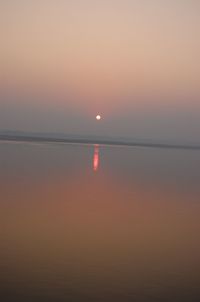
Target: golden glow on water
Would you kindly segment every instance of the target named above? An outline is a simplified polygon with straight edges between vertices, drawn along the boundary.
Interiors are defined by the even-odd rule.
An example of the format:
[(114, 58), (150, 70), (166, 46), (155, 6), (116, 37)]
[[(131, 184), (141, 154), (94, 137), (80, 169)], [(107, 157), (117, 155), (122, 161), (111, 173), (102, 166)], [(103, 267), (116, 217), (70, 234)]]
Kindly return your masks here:
[[(192, 290), (199, 282), (199, 260), (200, 246), (199, 231), (200, 227), (199, 180), (200, 174), (198, 153), (176, 151), (133, 148), (114, 148), (101, 146), (101, 156), (103, 163), (100, 173), (94, 175), (93, 171), (99, 171), (99, 145), (89, 146), (91, 147), (70, 145), (57, 147), (37, 145), (31, 146), (19, 144), (15, 146), (9, 144), (4, 149), (1, 145), (0, 198), (0, 219), (1, 223), (0, 234), (0, 284), (7, 284), (11, 293), (15, 284), (18, 291), (23, 293), (25, 287), (30, 286), (36, 294), (53, 295), (56, 302), (59, 294), (67, 298), (61, 301), (99, 301), (99, 297), (104, 301), (149, 301), (148, 297), (152, 294), (152, 301), (174, 301), (162, 299), (167, 291), (180, 289), (184, 293)], [(93, 154), (93, 164), (91, 169), (91, 150)], [(76, 298), (75, 292), (80, 293), (81, 299)], [(132, 300), (125, 299), (129, 293)], [(88, 300), (86, 293), (93, 298)], [(54, 287), (59, 289), (54, 293)], [(186, 301), (180, 299), (175, 301)]]
[(93, 164), (93, 170), (96, 172), (98, 170), (99, 166), (99, 146), (97, 145), (96, 144), (94, 149)]

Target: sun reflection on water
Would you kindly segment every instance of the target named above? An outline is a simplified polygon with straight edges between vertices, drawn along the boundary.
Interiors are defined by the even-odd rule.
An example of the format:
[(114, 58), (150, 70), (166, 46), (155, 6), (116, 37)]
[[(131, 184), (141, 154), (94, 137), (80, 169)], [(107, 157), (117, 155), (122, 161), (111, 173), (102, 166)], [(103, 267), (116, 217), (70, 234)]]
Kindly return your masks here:
[(93, 169), (96, 173), (98, 171), (99, 165), (99, 145), (95, 145), (94, 148), (93, 163)]

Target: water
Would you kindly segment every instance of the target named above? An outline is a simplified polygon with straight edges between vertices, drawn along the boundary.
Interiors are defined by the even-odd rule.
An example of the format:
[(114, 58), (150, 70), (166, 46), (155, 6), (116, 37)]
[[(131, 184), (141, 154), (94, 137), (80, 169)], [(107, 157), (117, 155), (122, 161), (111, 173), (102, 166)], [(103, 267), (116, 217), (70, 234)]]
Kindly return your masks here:
[(7, 301), (110, 301), (122, 302), (131, 301), (200, 301), (200, 151), (141, 148), (75, 145), (10, 143), (0, 143), (0, 301)]

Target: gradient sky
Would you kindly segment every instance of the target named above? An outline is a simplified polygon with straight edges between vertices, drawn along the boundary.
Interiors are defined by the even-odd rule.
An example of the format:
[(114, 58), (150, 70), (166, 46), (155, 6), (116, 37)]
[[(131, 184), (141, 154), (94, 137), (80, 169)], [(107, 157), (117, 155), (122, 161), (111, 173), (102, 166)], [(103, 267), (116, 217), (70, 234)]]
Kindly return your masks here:
[[(85, 0), (25, 0), (1, 0), (0, 7), (0, 130), (6, 129), (47, 132), (61, 132), (74, 134), (153, 138), (192, 141), (199, 141), (200, 119), (200, 2), (196, 0), (110, 0), (105, 1)], [(98, 124), (94, 118), (97, 113), (102, 113), (103, 119)]]

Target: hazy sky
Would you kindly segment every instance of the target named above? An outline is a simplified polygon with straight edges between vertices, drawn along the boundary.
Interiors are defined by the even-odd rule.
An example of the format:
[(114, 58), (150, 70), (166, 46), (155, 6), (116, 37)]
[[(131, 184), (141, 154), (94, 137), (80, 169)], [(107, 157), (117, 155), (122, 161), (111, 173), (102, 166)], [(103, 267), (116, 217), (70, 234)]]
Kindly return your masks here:
[[(104, 0), (100, 1), (90, 0), (0, 0), (0, 130), (7, 129), (35, 131), (62, 132), (78, 134), (89, 134), (189, 140), (199, 140), (200, 120), (200, 0)], [(94, 118), (97, 113), (102, 114), (103, 119), (98, 124)]]

